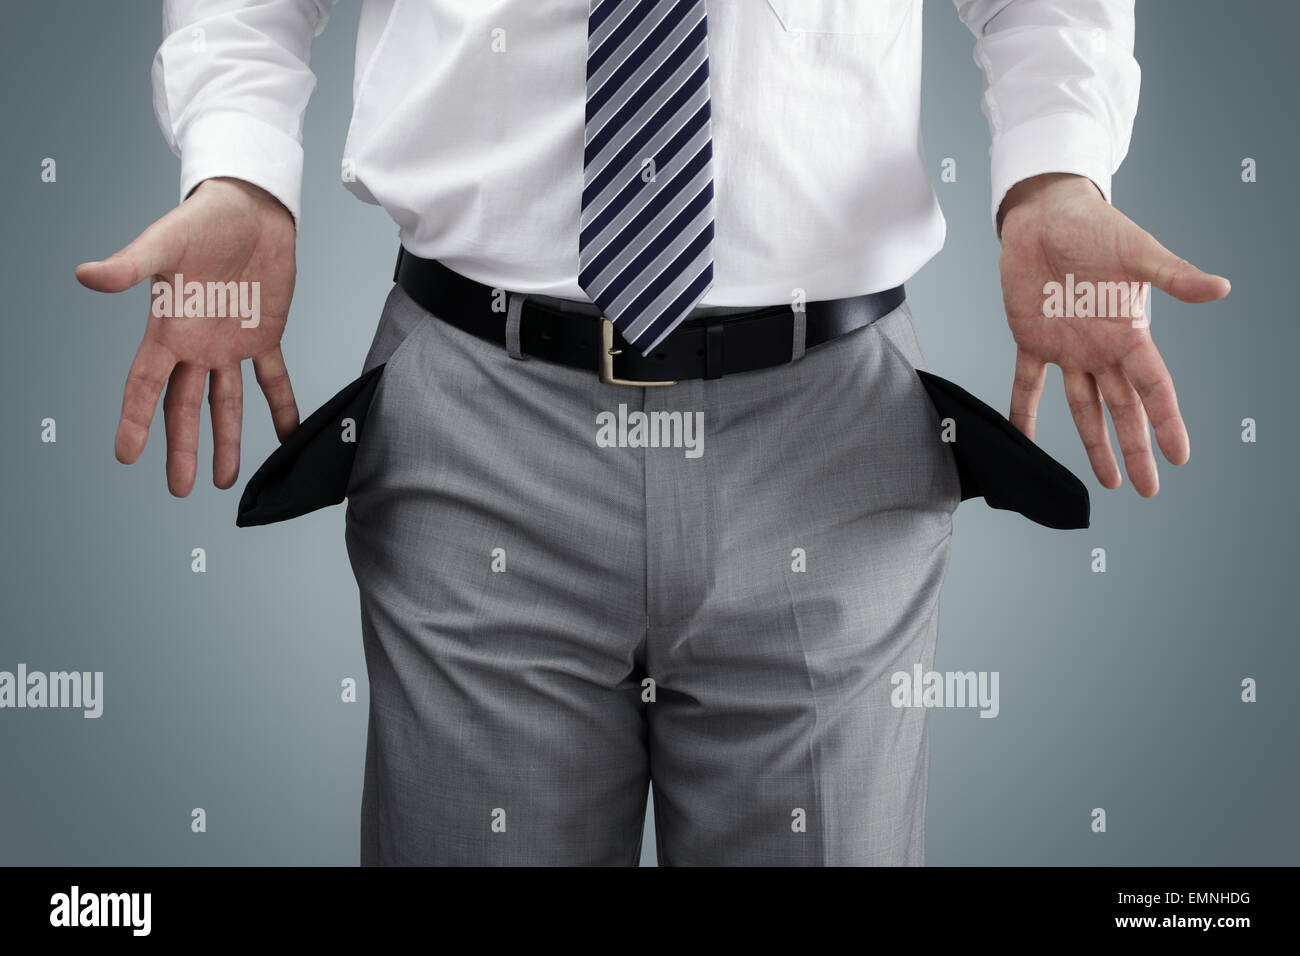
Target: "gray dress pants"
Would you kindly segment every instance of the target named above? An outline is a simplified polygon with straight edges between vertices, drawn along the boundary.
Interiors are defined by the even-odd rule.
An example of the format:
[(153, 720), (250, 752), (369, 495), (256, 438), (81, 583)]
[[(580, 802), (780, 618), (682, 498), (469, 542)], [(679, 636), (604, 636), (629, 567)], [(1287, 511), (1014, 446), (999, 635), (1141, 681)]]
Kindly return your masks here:
[[(394, 287), (365, 366), (385, 363), (349, 478), (346, 541), (359, 587), (370, 696), (362, 827), (363, 864), (634, 865), (639, 859), (648, 787), (653, 786), (659, 860), (662, 865), (921, 865), (928, 758), (926, 710), (891, 706), (891, 674), (933, 665), (940, 590), (960, 488), (955, 462), (915, 368), (925, 368), (906, 304), (864, 329), (808, 351), (788, 366), (663, 388), (603, 385), (594, 374), (520, 357), (438, 321)], [(665, 439), (657, 448), (600, 440), (602, 412), (626, 422), (658, 410), (703, 424), (697, 445)]]

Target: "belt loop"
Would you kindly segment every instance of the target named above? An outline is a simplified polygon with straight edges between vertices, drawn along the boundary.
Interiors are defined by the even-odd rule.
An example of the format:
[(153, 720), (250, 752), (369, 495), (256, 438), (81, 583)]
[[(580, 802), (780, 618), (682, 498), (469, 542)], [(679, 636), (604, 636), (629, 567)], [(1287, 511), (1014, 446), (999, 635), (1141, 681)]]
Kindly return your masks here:
[(711, 324), (706, 327), (705, 354), (705, 379), (716, 379), (722, 377), (723, 373), (725, 357), (724, 350), (724, 327), (720, 324)]
[(791, 362), (797, 362), (803, 357), (806, 351), (806, 341), (807, 315), (805, 309), (793, 306), (792, 310), (793, 326), (793, 338)]
[(529, 295), (521, 293), (508, 293), (508, 307), (505, 333), (507, 354), (513, 359), (523, 359), (520, 329), (522, 307)]

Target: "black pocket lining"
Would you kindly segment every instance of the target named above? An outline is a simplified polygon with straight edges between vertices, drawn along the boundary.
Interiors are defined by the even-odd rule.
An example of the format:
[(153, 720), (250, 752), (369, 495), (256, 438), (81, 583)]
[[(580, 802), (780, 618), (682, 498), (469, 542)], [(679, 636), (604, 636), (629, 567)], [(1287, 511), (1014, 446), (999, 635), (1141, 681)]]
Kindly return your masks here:
[[(345, 498), (352, 467), (368, 413), (385, 364), (379, 364), (345, 387), (299, 425), (297, 430), (271, 454), (250, 479), (241, 497), (236, 522), (239, 527), (262, 525), (287, 520), (342, 502)], [(355, 424), (354, 442), (342, 441), (343, 421), (350, 418)]]
[[(1018, 512), (1033, 522), (1055, 529), (1079, 529), (1089, 527), (1090, 501), (1086, 487), (1075, 475), (1032, 442), (999, 413), (955, 383), (923, 370), (915, 369), (941, 419), (955, 421), (957, 440), (950, 444), (959, 476), (961, 500), (982, 496), (990, 507)], [(385, 364), (377, 365), (349, 384), (305, 420), (293, 434), (272, 453), (250, 479), (241, 497), (236, 522), (240, 528), (285, 521), (344, 501), (355, 456)], [(350, 418), (355, 422), (355, 441), (342, 442), (343, 421)]]
[(1035, 523), (1051, 528), (1065, 530), (1089, 527), (1091, 501), (1082, 481), (1013, 426), (1004, 416), (956, 384), (926, 371), (916, 370), (942, 420), (952, 418), (956, 427), (956, 441), (951, 443), (961, 485), (961, 498), (983, 497), (991, 508), (1018, 512)]

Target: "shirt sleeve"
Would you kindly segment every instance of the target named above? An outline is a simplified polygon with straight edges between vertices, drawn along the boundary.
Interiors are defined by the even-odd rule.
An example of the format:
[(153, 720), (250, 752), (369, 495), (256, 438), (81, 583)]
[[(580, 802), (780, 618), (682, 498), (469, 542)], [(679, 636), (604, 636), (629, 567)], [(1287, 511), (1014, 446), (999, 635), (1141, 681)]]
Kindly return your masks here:
[(1017, 182), (1039, 174), (1055, 172), (1087, 176), (1110, 202), (1112, 177), (1128, 151), (1140, 86), (1140, 69), (1134, 57), (1134, 0), (954, 0), (960, 16), (976, 38), (974, 58), (984, 74), (982, 105), (991, 133), (992, 214), (996, 228), (998, 210), (1008, 190)]
[(299, 222), (303, 159), (301, 143), (303, 115), (317, 81), (309, 66), (312, 41), (323, 29), (335, 0), (165, 0), (163, 11), (163, 41), (153, 61), (152, 80), (155, 113), (167, 143), (181, 160), (180, 194), (182, 201), (204, 179), (220, 176), (243, 179), (268, 191), (285, 205)]

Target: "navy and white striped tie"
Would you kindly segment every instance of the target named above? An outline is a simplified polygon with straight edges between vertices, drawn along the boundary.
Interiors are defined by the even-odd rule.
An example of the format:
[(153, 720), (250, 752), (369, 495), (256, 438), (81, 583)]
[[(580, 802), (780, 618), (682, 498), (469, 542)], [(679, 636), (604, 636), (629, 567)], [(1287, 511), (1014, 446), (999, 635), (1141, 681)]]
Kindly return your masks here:
[(630, 344), (646, 355), (693, 309), (713, 283), (713, 189), (706, 0), (590, 0), (584, 169), (579, 252), (579, 284)]

